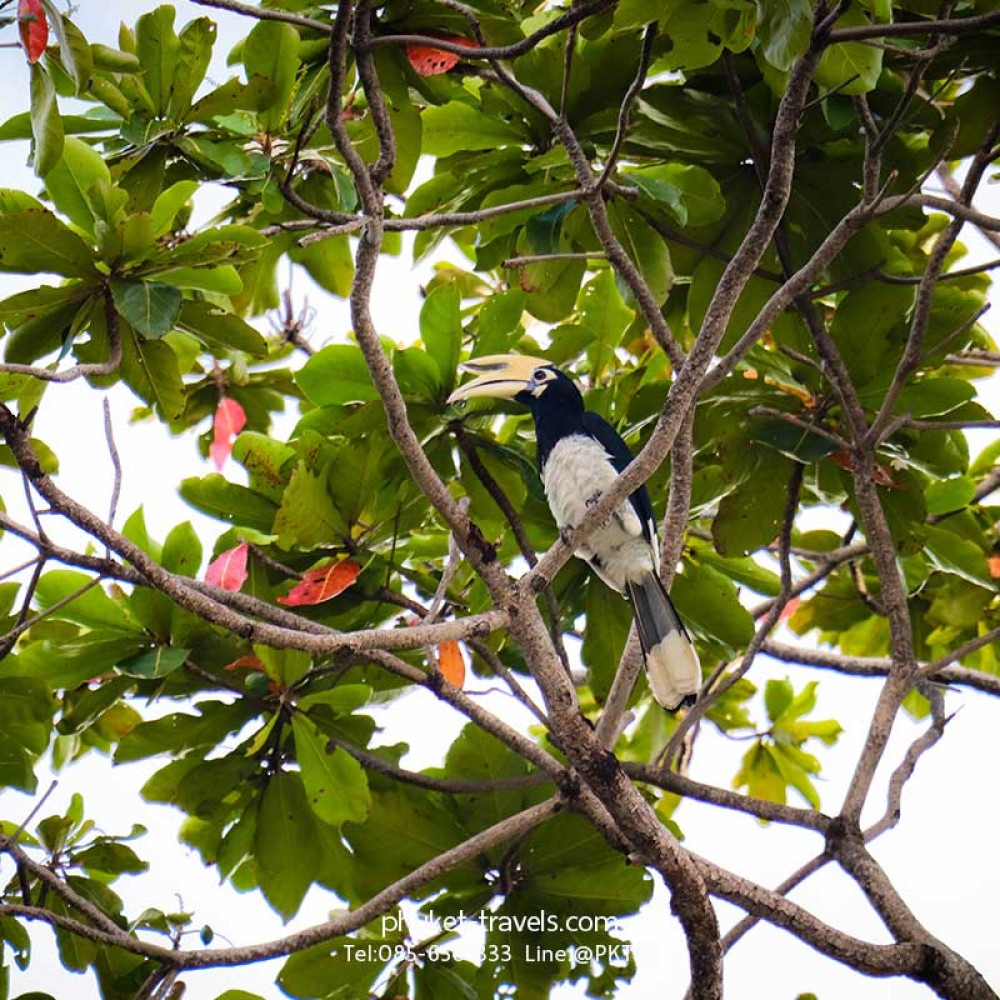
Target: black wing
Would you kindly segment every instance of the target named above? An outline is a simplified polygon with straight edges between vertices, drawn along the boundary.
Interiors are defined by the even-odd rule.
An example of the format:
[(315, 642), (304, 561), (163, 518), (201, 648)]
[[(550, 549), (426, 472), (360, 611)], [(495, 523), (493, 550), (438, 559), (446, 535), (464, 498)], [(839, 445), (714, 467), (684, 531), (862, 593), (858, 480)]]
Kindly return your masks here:
[[(594, 412), (586, 411), (583, 415), (583, 425), (586, 431), (598, 441), (607, 451), (617, 472), (621, 473), (634, 457), (628, 446), (612, 425)], [(644, 537), (652, 543), (656, 525), (651, 500), (644, 484), (631, 494), (630, 501), (638, 516), (641, 523)]]

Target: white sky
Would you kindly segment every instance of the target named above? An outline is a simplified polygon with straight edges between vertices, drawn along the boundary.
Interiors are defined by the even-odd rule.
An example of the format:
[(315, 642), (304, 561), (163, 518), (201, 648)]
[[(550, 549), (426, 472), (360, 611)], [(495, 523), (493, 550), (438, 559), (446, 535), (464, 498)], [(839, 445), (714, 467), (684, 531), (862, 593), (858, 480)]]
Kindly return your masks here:
[[(996, 753), (998, 705), (985, 696), (959, 690), (948, 695), (948, 712), (960, 711), (938, 746), (924, 756), (904, 795), (902, 824), (877, 842), (873, 851), (921, 920), (1000, 987), (1000, 950), (997, 946), (1000, 872), (992, 863), (1000, 810), (987, 767)], [(117, 768), (93, 753), (64, 773), (41, 815), (62, 811), (74, 790), (84, 793), (88, 813), (106, 833), (122, 833), (139, 821), (151, 832), (135, 846), (154, 869), (145, 876), (124, 878), (114, 885), (133, 915), (148, 906), (194, 910), (194, 928), (210, 923), (219, 943), (248, 944), (323, 920), (340, 903), (326, 891), (311, 890), (301, 911), (286, 928), (257, 894), (238, 895), (176, 840), (181, 812), (144, 803), (136, 792), (150, 772), (166, 763), (163, 759)], [(905, 980), (868, 980), (806, 948), (784, 933), (761, 925), (734, 948), (726, 962), (726, 993), (731, 1000), (791, 1000), (801, 992), (814, 991), (821, 1000), (849, 996), (854, 1000), (907, 1000), (931, 996), (929, 991)], [(223, 527), (194, 513), (164, 484), (163, 469), (172, 469), (167, 482), (210, 471), (196, 453), (193, 437), (166, 439), (158, 426), (127, 424), (136, 400), (125, 390), (109, 393), (125, 475), (118, 523), (142, 503), (151, 532), (161, 539), (177, 520), (192, 519), (209, 548)], [(767, 886), (776, 884), (823, 847), (819, 837), (686, 801), (676, 815), (693, 850)], [(100, 397), (86, 386), (51, 386), (39, 417), (38, 436), (59, 444), (62, 488), (99, 510), (106, 509), (112, 476), (103, 437)], [(839, 718), (846, 730), (834, 749), (809, 747), (823, 760), (822, 798), (825, 809), (835, 812), (846, 788), (878, 694), (878, 683), (758, 660), (750, 677), (762, 691), (767, 677), (791, 677), (797, 689), (813, 678), (821, 680), (818, 716)], [(628, 924), (639, 971), (623, 1000), (682, 996), (687, 983), (687, 959), (679, 926), (669, 912), (667, 893), (658, 885), (652, 904)], [(383, 721), (385, 743), (407, 740), (413, 749), (406, 762), (413, 769), (437, 763), (464, 720), (422, 692), (413, 692)], [(829, 869), (809, 880), (793, 897), (830, 922), (862, 938), (890, 940), (854, 885)], [(401, 341), (414, 337), (420, 275), (410, 270), (405, 256), (382, 263), (373, 306), (380, 331)], [(13, 970), (11, 994), (41, 989), (66, 1000), (98, 996), (92, 978), (67, 973), (58, 963), (48, 930), (33, 928), (35, 958), (26, 974)], [(240, 987), (270, 999), (283, 996), (272, 983), (281, 961), (262, 966), (200, 972), (186, 976), (186, 1000), (212, 1000), (227, 988)], [(705, 734), (694, 757), (693, 777), (727, 786), (748, 744)], [(119, 17), (130, 24), (153, 3), (121, 0), (108, 15), (105, 5), (84, 0), (74, 18), (89, 40), (113, 44)], [(18, 50), (0, 50), (10, 84), (0, 91), (0, 121), (25, 108), (28, 90), (27, 68)], [(206, 12), (220, 23), (214, 79), (225, 80), (224, 54), (246, 26), (242, 19), (180, 2), (177, 26)], [(342, 339), (349, 327), (346, 305), (312, 289), (309, 298), (318, 308), (314, 342)], [(872, 819), (881, 812), (887, 777), (921, 727), (900, 716), (872, 797)], [(38, 184), (23, 164), (23, 148), (0, 145), (2, 185), (35, 190)], [(9, 790), (3, 796), (3, 815), (14, 819), (30, 811), (32, 798)], [(721, 902), (717, 907), (724, 930), (743, 914)], [(518, 708), (494, 695), (485, 703), (516, 718)], [(0, 566), (14, 565), (21, 557), (8, 537)], [(20, 490), (10, 473), (2, 473), (7, 500)], [(555, 998), (583, 997), (583, 989), (564, 988), (553, 994)], [(0, 298), (21, 287), (1, 278)], [(992, 436), (983, 431), (973, 438), (975, 452)], [(0, 864), (0, 879), (10, 877), (10, 864)], [(975, 260), (996, 255), (978, 247)], [(297, 277), (300, 292), (309, 282)]]

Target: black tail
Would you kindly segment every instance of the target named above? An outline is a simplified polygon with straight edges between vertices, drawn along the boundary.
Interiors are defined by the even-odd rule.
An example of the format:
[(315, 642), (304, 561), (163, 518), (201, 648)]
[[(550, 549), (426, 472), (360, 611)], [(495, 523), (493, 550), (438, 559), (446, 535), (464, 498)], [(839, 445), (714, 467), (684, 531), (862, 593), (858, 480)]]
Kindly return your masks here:
[(644, 656), (650, 686), (657, 703), (672, 712), (698, 693), (701, 685), (701, 670), (698, 656), (662, 583), (654, 573), (649, 573), (638, 582), (628, 581), (627, 588)]

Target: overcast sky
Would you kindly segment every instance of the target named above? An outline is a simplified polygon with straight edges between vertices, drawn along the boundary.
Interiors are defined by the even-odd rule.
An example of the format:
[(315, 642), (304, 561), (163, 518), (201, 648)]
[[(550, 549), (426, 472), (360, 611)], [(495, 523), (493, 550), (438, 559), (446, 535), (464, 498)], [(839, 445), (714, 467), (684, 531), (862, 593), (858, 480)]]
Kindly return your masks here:
[[(876, 843), (873, 851), (924, 924), (977, 966), (993, 984), (1000, 984), (1000, 950), (997, 946), (1000, 873), (992, 862), (1000, 812), (989, 762), (996, 756), (998, 705), (983, 695), (961, 691), (948, 694), (947, 711), (959, 714), (941, 742), (923, 758), (903, 800), (903, 823)], [(133, 915), (147, 906), (193, 910), (195, 927), (211, 924), (218, 943), (249, 944), (321, 921), (340, 903), (328, 893), (313, 889), (293, 922), (285, 928), (257, 893), (243, 896), (217, 884), (217, 875), (176, 842), (181, 812), (141, 802), (137, 789), (162, 760), (115, 768), (94, 753), (65, 772), (42, 815), (63, 811), (73, 791), (84, 793), (88, 813), (106, 833), (124, 833), (136, 821), (151, 831), (136, 847), (153, 871), (115, 884)], [(733, 1000), (791, 1000), (800, 992), (814, 991), (821, 1000), (907, 1000), (931, 996), (928, 990), (902, 980), (867, 980), (802, 946), (787, 935), (762, 925), (737, 945), (727, 960), (726, 995)], [(208, 549), (223, 527), (192, 512), (164, 483), (210, 471), (197, 455), (193, 435), (169, 440), (157, 424), (130, 426), (127, 417), (137, 401), (122, 389), (109, 393), (125, 472), (119, 522), (142, 503), (151, 532), (161, 539), (179, 519), (196, 522)], [(686, 801), (676, 815), (692, 850), (763, 884), (775, 885), (822, 848), (820, 838), (803, 831), (762, 825), (750, 818)], [(99, 511), (107, 509), (112, 474), (102, 431), (101, 398), (86, 386), (50, 386), (40, 417), (37, 434), (55, 447), (61, 458), (60, 486)], [(791, 676), (797, 690), (811, 679), (820, 679), (818, 718), (838, 718), (846, 730), (834, 749), (810, 747), (825, 766), (819, 786), (825, 811), (836, 811), (847, 785), (878, 694), (878, 684), (759, 660), (750, 676), (762, 691), (767, 678)], [(640, 972), (622, 998), (681, 997), (688, 978), (684, 941), (660, 884), (651, 904), (628, 925)], [(414, 748), (405, 763), (414, 769), (437, 763), (464, 720), (421, 691), (407, 695), (395, 711), (382, 717), (386, 744), (406, 740)], [(833, 924), (862, 937), (885, 942), (890, 939), (852, 883), (826, 869), (792, 896)], [(415, 337), (420, 274), (411, 271), (405, 257), (384, 262), (373, 304), (380, 332), (401, 342)], [(35, 988), (67, 1000), (97, 996), (92, 978), (69, 974), (59, 966), (46, 929), (32, 930), (36, 958), (26, 974), (13, 969), (12, 996)], [(267, 965), (187, 975), (185, 1000), (212, 1000), (226, 988), (239, 986), (270, 999), (282, 996), (272, 982), (281, 962)], [(123, 0), (112, 6), (83, 0), (74, 18), (90, 41), (114, 45), (119, 17), (130, 23), (154, 4)], [(691, 776), (728, 785), (748, 745), (707, 734), (698, 744)], [(298, 275), (295, 288), (318, 308), (314, 338), (317, 343), (343, 340), (349, 328), (345, 303), (329, 298)], [(0, 121), (26, 108), (28, 70), (18, 49), (0, 50), (8, 85), (0, 89)], [(178, 26), (206, 12), (220, 23), (214, 82), (226, 80), (225, 53), (246, 26), (241, 18), (178, 2)], [(901, 715), (872, 796), (872, 818), (882, 811), (886, 778), (921, 728)], [(19, 146), (0, 147), (3, 186), (38, 190)], [(3, 794), (3, 816), (16, 819), (30, 811), (32, 798), (9, 790)], [(0, 544), (0, 569), (15, 564), (22, 555), (8, 537)], [(486, 703), (516, 720), (519, 708), (495, 695)], [(723, 929), (743, 914), (718, 902)], [(5, 472), (0, 488), (8, 501), (17, 491), (15, 478)], [(25, 286), (0, 275), (0, 296)], [(964, 233), (977, 261), (992, 256)], [(556, 998), (584, 996), (582, 990), (561, 989)], [(990, 437), (984, 432), (973, 439), (974, 452)], [(9, 879), (11, 866), (0, 864), (0, 878)], [(230, 463), (226, 473), (236, 479), (241, 471)]]

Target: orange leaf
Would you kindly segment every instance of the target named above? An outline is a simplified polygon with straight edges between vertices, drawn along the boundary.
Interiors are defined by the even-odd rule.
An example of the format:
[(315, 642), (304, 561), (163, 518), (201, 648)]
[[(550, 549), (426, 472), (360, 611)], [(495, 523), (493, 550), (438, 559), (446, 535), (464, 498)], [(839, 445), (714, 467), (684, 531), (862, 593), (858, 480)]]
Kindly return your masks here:
[(234, 671), (240, 669), (244, 669), (264, 672), (265, 668), (263, 663), (257, 656), (250, 654), (242, 656), (228, 664), (223, 669), (230, 671)]
[(213, 422), (213, 440), (210, 446), (210, 455), (217, 469), (221, 470), (226, 460), (230, 456), (234, 439), (246, 424), (246, 415), (242, 406), (235, 400), (228, 397), (221, 397)]
[[(841, 468), (850, 471), (854, 471), (855, 466), (853, 456), (846, 450), (842, 449), (829, 455), (828, 458)], [(895, 484), (890, 471), (885, 465), (877, 465), (875, 471), (874, 480), (877, 485), (888, 486), (894, 486)]]
[(786, 620), (793, 616), (801, 602), (801, 597), (794, 597), (786, 603), (779, 616), (779, 620)]
[[(425, 76), (439, 75), (447, 72), (459, 62), (461, 57), (457, 54), (429, 46), (418, 44), (413, 44), (406, 47), (407, 57), (411, 65), (418, 75)], [(470, 48), (476, 48), (480, 47), (477, 42), (460, 36), (450, 35), (433, 35), (444, 41)]]
[(1000, 579), (1000, 554), (989, 556), (988, 563), (989, 572), (992, 579)]
[(37, 63), (46, 49), (49, 29), (46, 16), (41, 4), (40, 0), (19, 0), (18, 7), (19, 30), (21, 42), (30, 64)]
[(229, 591), (239, 591), (248, 577), (247, 568), (248, 544), (244, 542), (239, 545), (220, 554), (207, 568), (205, 582)]
[(277, 598), (278, 603), (288, 606), (302, 606), (319, 604), (335, 597), (351, 586), (357, 578), (362, 567), (348, 558), (339, 562), (307, 571), (300, 582), (294, 586), (288, 594)]
[(437, 650), (439, 670), (447, 682), (461, 689), (464, 684), (466, 669), (465, 662), (459, 644), (456, 640), (448, 640), (439, 645)]

